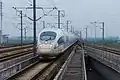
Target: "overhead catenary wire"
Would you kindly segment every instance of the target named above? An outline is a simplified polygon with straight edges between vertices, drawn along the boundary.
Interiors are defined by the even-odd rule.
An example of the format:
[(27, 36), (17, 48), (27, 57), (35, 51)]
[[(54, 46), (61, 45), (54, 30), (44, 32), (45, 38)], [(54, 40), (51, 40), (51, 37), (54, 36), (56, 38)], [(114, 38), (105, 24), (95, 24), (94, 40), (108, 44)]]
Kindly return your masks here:
[(46, 16), (54, 10), (53, 8), (52, 10), (51, 10), (37, 19), (35, 20), (37, 21), (41, 19), (42, 17)]

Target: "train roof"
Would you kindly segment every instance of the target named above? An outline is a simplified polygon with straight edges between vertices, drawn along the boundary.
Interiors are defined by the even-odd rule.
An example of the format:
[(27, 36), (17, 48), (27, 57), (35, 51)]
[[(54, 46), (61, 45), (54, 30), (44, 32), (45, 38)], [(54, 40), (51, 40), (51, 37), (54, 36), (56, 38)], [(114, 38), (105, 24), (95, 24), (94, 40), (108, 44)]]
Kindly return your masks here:
[(57, 33), (58, 36), (66, 35), (67, 36), (77, 36), (70, 32), (65, 31), (67, 30), (56, 28), (45, 28), (41, 30), (39, 34), (39, 35), (43, 32), (49, 31), (53, 31), (53, 32)]
[(63, 34), (63, 29), (53, 28), (45, 28), (39, 32), (41, 33), (39, 34), (43, 33), (41, 32), (52, 31), (58, 34)]

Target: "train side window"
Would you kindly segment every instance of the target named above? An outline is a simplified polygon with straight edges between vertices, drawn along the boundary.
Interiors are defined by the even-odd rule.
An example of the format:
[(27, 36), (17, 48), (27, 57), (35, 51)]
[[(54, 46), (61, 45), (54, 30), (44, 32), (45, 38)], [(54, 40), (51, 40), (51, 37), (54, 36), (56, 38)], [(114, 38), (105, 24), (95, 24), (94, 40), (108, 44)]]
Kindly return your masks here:
[(59, 38), (58, 43), (59, 44), (65, 43), (64, 42), (64, 37), (63, 36)]

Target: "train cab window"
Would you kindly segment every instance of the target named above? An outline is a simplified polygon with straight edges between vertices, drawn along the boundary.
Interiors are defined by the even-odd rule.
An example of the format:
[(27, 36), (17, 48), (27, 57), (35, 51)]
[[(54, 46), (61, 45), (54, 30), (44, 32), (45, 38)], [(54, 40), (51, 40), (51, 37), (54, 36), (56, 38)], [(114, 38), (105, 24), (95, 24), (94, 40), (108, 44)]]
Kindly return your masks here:
[(46, 32), (41, 33), (40, 38), (40, 40), (49, 41), (50, 40), (54, 40), (55, 39), (57, 34), (54, 32), (50, 31), (46, 31)]
[(58, 41), (58, 45), (64, 43), (64, 37), (62, 37), (64, 36), (60, 37)]

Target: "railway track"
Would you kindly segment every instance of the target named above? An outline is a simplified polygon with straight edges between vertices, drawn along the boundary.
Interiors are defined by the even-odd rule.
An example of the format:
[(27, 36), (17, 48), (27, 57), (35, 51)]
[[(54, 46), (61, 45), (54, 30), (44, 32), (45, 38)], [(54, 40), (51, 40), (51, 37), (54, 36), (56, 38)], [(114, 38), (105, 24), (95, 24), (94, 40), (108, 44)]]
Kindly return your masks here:
[(104, 46), (92, 45), (89, 44), (89, 45), (86, 46), (91, 46), (91, 47), (105, 51), (119, 55), (120, 55), (120, 50), (113, 48), (107, 47), (103, 45)]
[(17, 72), (27, 66), (33, 63), (31, 62), (34, 62), (34, 58), (35, 56), (33, 52), (33, 45), (31, 44), (28, 45), (20, 46), (10, 48), (6, 49), (8, 48), (2, 49), (0, 49), (1, 53), (0, 54), (0, 80), (4, 80), (4, 78), (6, 78), (12, 74)]
[(33, 45), (29, 44), (31, 45), (26, 45), (21, 47), (19, 46), (10, 48), (0, 49), (0, 62), (2, 62), (10, 59), (24, 55), (32, 52), (33, 50)]
[[(0, 45), (0, 49), (13, 47), (20, 46), (21, 46), (21, 45), (21, 44), (14, 44), (16, 45), (10, 44), (6, 44), (1, 46)], [(23, 43), (22, 46), (29, 45), (30, 44), (34, 44), (32, 43), (25, 43), (24, 45)]]
[[(19, 48), (20, 50), (19, 49), (18, 51), (18, 47), (16, 51), (16, 49), (12, 51), (8, 52), (9, 51), (1, 53), (0, 54), (0, 65), (3, 67), (0, 67), (0, 71), (2, 69), (10, 66), (13, 65), (18, 62), (22, 60), (21, 59), (25, 60), (24, 59), (31, 56), (35, 54), (31, 53), (33, 52), (33, 50), (32, 46), (27, 46), (29, 45), (25, 46), (23, 47), (25, 48), (21, 47), (23, 48)], [(24, 58), (24, 57), (25, 57), (26, 58)]]
[(21, 46), (16, 46), (12, 47), (2, 48), (0, 49), (0, 53), (3, 53), (12, 51), (22, 49), (26, 48), (31, 47), (34, 45), (32, 44), (29, 44)]
[(22, 49), (13, 51), (0, 54), (0, 62), (6, 61), (11, 59), (25, 55), (30, 53), (33, 52), (33, 48), (25, 48), (27, 49)]
[(52, 59), (48, 59), (47, 61), (45, 60), (46, 61), (42, 60), (38, 60), (34, 63), (23, 69), (17, 73), (8, 78), (7, 80), (52, 80), (53, 78), (59, 70), (60, 69), (62, 65), (65, 61), (71, 52), (73, 48), (74, 47), (71, 47), (67, 49), (64, 53), (65, 54), (58, 55), (56, 58)]

